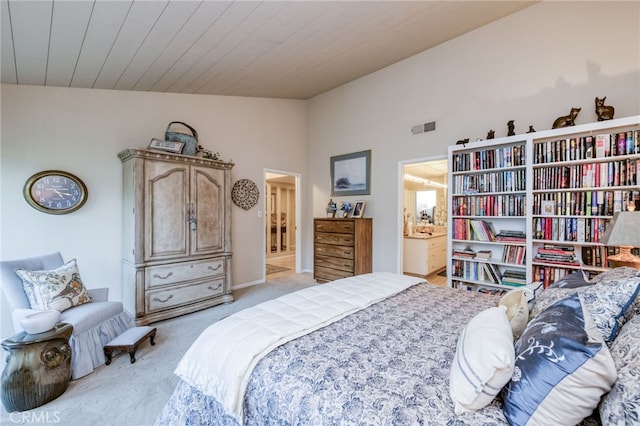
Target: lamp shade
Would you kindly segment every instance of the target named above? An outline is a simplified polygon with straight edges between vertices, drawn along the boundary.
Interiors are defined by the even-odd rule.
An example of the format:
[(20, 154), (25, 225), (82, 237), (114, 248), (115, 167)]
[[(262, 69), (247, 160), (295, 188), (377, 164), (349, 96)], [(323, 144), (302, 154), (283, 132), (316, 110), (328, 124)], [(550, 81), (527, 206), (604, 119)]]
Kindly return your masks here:
[(609, 223), (603, 236), (601, 242), (609, 246), (621, 246), (640, 247), (640, 211), (626, 211), (622, 212), (616, 212), (610, 223)]

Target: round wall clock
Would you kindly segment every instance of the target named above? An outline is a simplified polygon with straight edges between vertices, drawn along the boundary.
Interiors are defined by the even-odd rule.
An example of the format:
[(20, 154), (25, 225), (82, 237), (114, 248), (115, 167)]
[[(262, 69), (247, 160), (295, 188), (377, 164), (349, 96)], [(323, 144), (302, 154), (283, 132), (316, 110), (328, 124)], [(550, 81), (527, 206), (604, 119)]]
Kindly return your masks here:
[(47, 170), (35, 174), (28, 179), (23, 190), (25, 199), (31, 206), (40, 211), (51, 214), (64, 214), (72, 212), (82, 207), (86, 201), (88, 196), (88, 191), (86, 186), (82, 180), (76, 176), (67, 172), (56, 170)]

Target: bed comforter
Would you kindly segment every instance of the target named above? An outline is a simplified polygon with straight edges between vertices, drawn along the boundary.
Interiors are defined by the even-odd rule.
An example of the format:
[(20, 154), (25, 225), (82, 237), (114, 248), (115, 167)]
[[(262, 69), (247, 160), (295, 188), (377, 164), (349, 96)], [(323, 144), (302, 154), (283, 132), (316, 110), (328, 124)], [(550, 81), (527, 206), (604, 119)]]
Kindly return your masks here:
[[(497, 304), (497, 296), (439, 287), (422, 282), (366, 308), (357, 311), (329, 325), (276, 347), (257, 363), (250, 376), (244, 396), (244, 425), (284, 424), (325, 425), (343, 424), (373, 425), (408, 424), (445, 425), (506, 424), (499, 398), (477, 413), (454, 414), (448, 387), (449, 372), (459, 334), (470, 319), (481, 310)], [(157, 421), (157, 425), (197, 424), (237, 425), (240, 421), (225, 409), (219, 401), (181, 380)]]

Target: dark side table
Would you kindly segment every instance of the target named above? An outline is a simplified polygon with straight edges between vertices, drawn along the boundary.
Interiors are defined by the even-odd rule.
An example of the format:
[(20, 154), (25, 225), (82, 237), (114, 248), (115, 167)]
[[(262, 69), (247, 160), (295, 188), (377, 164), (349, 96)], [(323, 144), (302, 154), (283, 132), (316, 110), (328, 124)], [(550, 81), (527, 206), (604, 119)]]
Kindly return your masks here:
[(22, 332), (2, 341), (1, 345), (8, 352), (7, 363), (1, 376), (2, 403), (7, 411), (26, 411), (40, 406), (60, 396), (68, 387), (71, 377), (71, 349), (68, 342), (73, 330), (73, 326), (66, 323), (59, 323), (52, 330), (43, 333), (33, 334)]

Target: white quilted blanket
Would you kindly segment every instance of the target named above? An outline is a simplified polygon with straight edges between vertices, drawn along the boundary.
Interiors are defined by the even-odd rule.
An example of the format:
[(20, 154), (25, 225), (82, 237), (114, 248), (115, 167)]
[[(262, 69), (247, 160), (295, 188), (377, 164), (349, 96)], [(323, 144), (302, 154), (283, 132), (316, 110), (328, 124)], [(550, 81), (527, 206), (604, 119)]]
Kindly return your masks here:
[(260, 359), (270, 352), (273, 348), (332, 323), (348, 315), (387, 298), (425, 280), (423, 279), (390, 273), (378, 272), (338, 280), (325, 284), (307, 288), (246, 309), (209, 326), (192, 345), (177, 366), (175, 374), (205, 394), (216, 398), (229, 414), (234, 416), (242, 425), (243, 399), (251, 372)]

